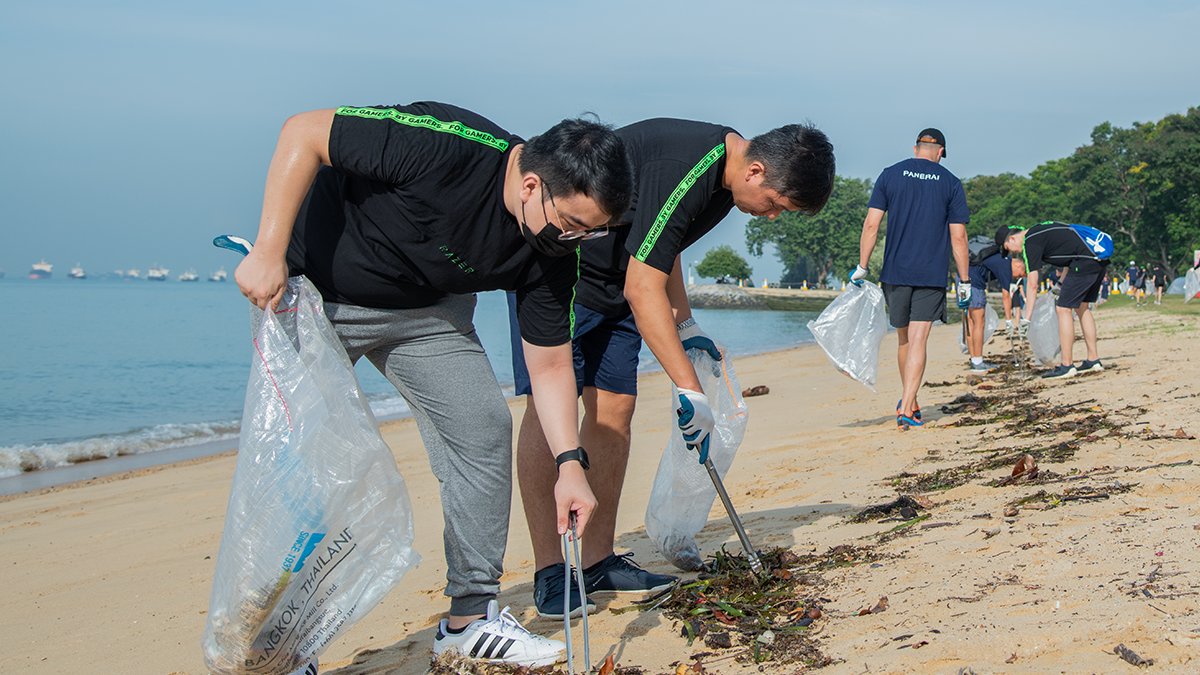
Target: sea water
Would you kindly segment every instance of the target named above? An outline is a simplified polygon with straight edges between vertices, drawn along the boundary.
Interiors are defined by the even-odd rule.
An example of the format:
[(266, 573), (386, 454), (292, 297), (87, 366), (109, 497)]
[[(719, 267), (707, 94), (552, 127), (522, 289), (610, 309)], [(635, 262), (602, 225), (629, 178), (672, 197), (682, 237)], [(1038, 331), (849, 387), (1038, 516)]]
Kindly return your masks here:
[[(0, 283), (0, 494), (80, 478), (68, 473), (39, 483), (20, 478), (46, 469), (117, 457), (141, 457), (132, 467), (175, 460), (235, 448), (252, 351), (249, 305), (232, 282), (158, 282), (141, 279), (6, 279)], [(695, 310), (696, 319), (703, 329), (737, 356), (780, 349), (813, 340), (805, 325), (816, 313), (749, 310)], [(507, 307), (503, 292), (480, 293), (474, 322), (498, 379), (511, 396), (512, 376)], [(380, 420), (405, 416), (409, 410), (392, 386), (364, 359), (355, 367), (362, 386)], [(648, 349), (642, 348), (642, 371), (658, 368)]]

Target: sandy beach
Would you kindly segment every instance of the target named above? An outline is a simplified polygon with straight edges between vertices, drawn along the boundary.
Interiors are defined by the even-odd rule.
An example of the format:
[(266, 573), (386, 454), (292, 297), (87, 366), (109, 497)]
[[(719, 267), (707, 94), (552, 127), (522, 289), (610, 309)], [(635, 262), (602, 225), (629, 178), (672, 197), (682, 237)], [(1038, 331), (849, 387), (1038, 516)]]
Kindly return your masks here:
[[(968, 378), (955, 324), (934, 329), (921, 403), (927, 426), (898, 433), (892, 412), (899, 388), (893, 333), (883, 343), (877, 394), (836, 372), (816, 345), (736, 360), (741, 386), (767, 385), (770, 394), (748, 399), (752, 421), (726, 484), (755, 544), (820, 555), (837, 546), (867, 547), (871, 560), (821, 572), (822, 617), (809, 628), (834, 673), (1122, 672), (1135, 669), (1112, 652), (1119, 643), (1154, 663), (1156, 672), (1200, 671), (1200, 466), (1192, 463), (1200, 444), (1200, 313), (1172, 298), (1172, 312), (1124, 307), (1122, 298), (1097, 312), (1105, 372), (1047, 384), (1020, 370)], [(0, 499), (0, 562), (3, 566), (0, 671), (18, 673), (205, 673), (199, 645), (235, 459), (231, 453)], [(382, 427), (412, 494), (421, 562), (373, 612), (332, 645), (322, 658), (322, 674), (425, 673), (436, 622), (445, 608), (439, 497), (414, 422), (404, 419)], [(797, 673), (803, 664), (745, 663), (732, 651), (687, 644), (675, 622), (656, 611), (612, 613), (629, 600), (601, 604), (590, 623), (592, 654), (661, 674), (698, 660), (709, 673)], [(643, 534), (643, 513), (659, 457), (674, 422), (668, 410), (669, 382), (660, 372), (643, 377), (630, 467), (618, 522), (618, 546), (655, 571), (671, 572)], [(561, 638), (561, 623), (536, 617), (532, 607), (532, 555), (520, 505), (514, 501), (502, 601), (534, 631)], [(739, 546), (718, 501), (698, 539), (704, 553)], [(914, 496), (919, 515), (855, 521), (855, 514), (903, 495)], [(1013, 460), (1028, 452), (1037, 458), (1039, 475), (1012, 480)], [(985, 350), (995, 360), (1009, 360), (1009, 342), (1000, 335)], [(859, 615), (887, 596), (886, 610)], [(519, 420), (522, 402), (510, 406)]]

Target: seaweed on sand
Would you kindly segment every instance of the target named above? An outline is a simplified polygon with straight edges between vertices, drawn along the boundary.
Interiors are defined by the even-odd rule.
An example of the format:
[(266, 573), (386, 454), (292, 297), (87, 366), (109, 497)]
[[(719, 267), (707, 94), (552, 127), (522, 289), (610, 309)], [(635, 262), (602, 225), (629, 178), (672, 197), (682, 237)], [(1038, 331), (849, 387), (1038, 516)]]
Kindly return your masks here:
[(707, 563), (708, 571), (695, 580), (678, 585), (655, 605), (662, 607), (666, 616), (681, 622), (681, 631), (690, 644), (698, 638), (712, 649), (736, 649), (738, 660), (752, 663), (801, 664), (811, 667), (822, 667), (833, 662), (808, 634), (808, 627), (821, 616), (819, 589), (823, 582), (818, 572), (870, 561), (875, 557), (869, 548), (838, 546), (821, 555), (801, 555), (787, 549), (777, 548), (759, 554), (764, 569), (756, 575), (743, 555), (720, 551)]

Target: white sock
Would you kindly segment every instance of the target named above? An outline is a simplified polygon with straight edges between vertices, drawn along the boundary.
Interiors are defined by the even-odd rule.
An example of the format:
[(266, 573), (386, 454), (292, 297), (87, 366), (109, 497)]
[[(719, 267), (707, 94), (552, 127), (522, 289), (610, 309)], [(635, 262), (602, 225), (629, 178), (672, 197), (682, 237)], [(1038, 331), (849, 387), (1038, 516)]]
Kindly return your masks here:
[(973, 356), (970, 358), (972, 365), (978, 365), (982, 364), (984, 360), (982, 356)]

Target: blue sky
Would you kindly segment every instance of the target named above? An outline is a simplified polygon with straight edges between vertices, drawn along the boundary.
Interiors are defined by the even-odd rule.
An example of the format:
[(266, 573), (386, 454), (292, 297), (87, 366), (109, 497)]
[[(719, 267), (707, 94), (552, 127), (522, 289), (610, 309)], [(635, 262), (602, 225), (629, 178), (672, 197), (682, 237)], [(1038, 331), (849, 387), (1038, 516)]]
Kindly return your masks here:
[[(590, 111), (616, 126), (649, 117), (674, 116), (728, 124), (749, 136), (792, 121), (810, 120), (832, 137), (842, 175), (874, 178), (881, 168), (908, 155), (916, 130), (934, 125), (946, 132), (950, 157), (945, 165), (960, 176), (1028, 171), (1087, 142), (1093, 126), (1107, 120), (1123, 127), (1200, 105), (1200, 44), (1191, 33), (1200, 25), (1200, 9), (1193, 3), (1034, 2), (980, 3), (691, 2), (517, 3), (120, 2), (110, 7), (54, 1), (0, 6), (0, 44), (3, 165), (0, 169), (0, 269), (18, 277), (43, 256), (62, 272), (77, 261), (94, 273), (161, 263), (177, 273), (191, 266), (202, 274), (237, 261), (207, 243), (219, 232), (255, 234), (265, 171), (280, 125), (289, 114), (315, 108), (439, 99), (472, 108), (517, 133), (532, 136), (562, 118)], [(684, 255), (687, 261), (724, 242), (744, 251), (744, 216), (736, 212)], [(781, 266), (771, 255), (750, 259), (756, 277), (778, 278)]]

